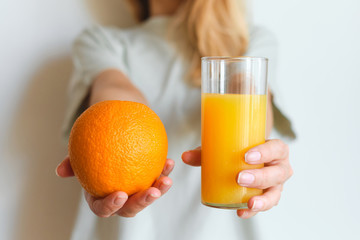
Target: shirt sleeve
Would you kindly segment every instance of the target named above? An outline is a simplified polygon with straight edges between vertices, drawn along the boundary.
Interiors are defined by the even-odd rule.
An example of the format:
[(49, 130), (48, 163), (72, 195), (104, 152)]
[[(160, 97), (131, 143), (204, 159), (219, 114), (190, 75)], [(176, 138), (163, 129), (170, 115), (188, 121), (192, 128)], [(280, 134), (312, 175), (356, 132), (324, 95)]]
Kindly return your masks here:
[(121, 32), (117, 31), (116, 33), (109, 28), (105, 28), (100, 26), (94, 26), (81, 33), (76, 39), (73, 45), (73, 71), (68, 90), (68, 104), (62, 131), (64, 139), (67, 140), (73, 124), (77, 118), (86, 108), (86, 101), (93, 81), (102, 71), (109, 69), (117, 69), (126, 75), (128, 75), (128, 68), (126, 62), (125, 43), (121, 37)]
[(274, 130), (283, 137), (285, 137), (291, 140), (296, 138), (291, 122), (287, 116), (284, 112), (281, 107), (281, 102), (277, 101), (279, 94), (276, 79), (277, 52), (278, 47), (276, 39), (272, 33), (266, 29), (261, 27), (256, 27), (254, 26), (250, 28), (250, 41), (248, 50), (246, 54), (247, 56), (264, 57), (268, 58), (268, 79), (269, 87), (271, 91), (272, 95), (272, 101), (274, 120)]

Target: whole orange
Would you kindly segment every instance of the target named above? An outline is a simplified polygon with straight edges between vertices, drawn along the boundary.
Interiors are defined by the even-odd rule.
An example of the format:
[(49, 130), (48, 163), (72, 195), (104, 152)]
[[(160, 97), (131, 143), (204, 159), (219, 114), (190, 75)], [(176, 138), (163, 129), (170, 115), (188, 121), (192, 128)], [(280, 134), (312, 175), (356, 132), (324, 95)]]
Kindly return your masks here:
[(150, 108), (143, 104), (129, 101), (115, 101), (104, 101), (96, 104), (90, 107), (80, 115), (73, 125), (70, 135), (68, 148), (71, 165), (75, 174), (83, 188), (95, 197), (103, 197), (115, 191), (123, 191), (130, 195), (142, 190), (149, 188), (161, 173), (166, 160), (168, 147), (166, 131), (159, 117)]

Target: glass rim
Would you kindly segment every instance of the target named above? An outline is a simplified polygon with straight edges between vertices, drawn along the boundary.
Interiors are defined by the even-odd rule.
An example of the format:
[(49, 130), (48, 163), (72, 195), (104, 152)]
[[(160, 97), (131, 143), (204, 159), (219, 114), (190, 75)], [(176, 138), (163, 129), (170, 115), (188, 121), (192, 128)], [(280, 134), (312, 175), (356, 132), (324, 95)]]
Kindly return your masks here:
[(268, 62), (268, 58), (264, 57), (248, 56), (239, 56), (235, 57), (231, 56), (209, 56), (205, 57), (202, 57), (201, 60), (204, 61), (239, 61), (259, 61), (264, 61)]

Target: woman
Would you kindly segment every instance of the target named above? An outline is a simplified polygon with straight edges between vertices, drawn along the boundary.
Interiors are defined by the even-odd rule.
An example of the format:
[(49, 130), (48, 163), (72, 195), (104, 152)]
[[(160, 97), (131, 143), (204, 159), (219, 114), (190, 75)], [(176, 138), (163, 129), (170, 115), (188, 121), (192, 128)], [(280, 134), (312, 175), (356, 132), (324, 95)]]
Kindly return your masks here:
[[(200, 169), (187, 166), (200, 166), (201, 147), (181, 153), (183, 150), (190, 149), (200, 144), (200, 57), (215, 55), (243, 55), (268, 57), (273, 62), (275, 47), (271, 35), (246, 23), (242, 0), (224, 0), (220, 1), (206, 0), (138, 0), (129, 1), (140, 24), (130, 29), (107, 28), (98, 26), (85, 31), (76, 41), (74, 47), (74, 60), (75, 70), (70, 89), (70, 102), (67, 132), (78, 115), (87, 107), (100, 101), (116, 99), (140, 102), (148, 105), (160, 116), (167, 130), (169, 145), (169, 158), (165, 165), (162, 175), (152, 187), (129, 197), (123, 192), (116, 192), (102, 199), (96, 199), (85, 191), (85, 199), (90, 208), (100, 219), (91, 214), (87, 206), (82, 204), (72, 239), (220, 239), (248, 239), (251, 235), (248, 222), (240, 222), (231, 211), (219, 210), (204, 207), (200, 203)], [(279, 140), (271, 140), (250, 150), (245, 159), (251, 164), (265, 163), (266, 167), (262, 169), (241, 171), (237, 180), (241, 186), (266, 189), (264, 195), (251, 198), (248, 202), (250, 209), (237, 211), (237, 215), (242, 218), (250, 218), (259, 212), (268, 210), (278, 203), (284, 182), (293, 174), (288, 158), (289, 152), (287, 145)], [(63, 177), (73, 176), (68, 157), (57, 168), (57, 174)], [(269, 103), (267, 129), (272, 129), (273, 111)], [(172, 185), (172, 189), (164, 198), (158, 199), (169, 190)], [(277, 118), (281, 118), (281, 113), (276, 109)], [(285, 129), (285, 133), (291, 134), (291, 129)], [(186, 165), (179, 162), (180, 155)], [(121, 216), (104, 219), (115, 214)], [(172, 180), (167, 176), (172, 172)], [(177, 167), (173, 168), (176, 161)]]

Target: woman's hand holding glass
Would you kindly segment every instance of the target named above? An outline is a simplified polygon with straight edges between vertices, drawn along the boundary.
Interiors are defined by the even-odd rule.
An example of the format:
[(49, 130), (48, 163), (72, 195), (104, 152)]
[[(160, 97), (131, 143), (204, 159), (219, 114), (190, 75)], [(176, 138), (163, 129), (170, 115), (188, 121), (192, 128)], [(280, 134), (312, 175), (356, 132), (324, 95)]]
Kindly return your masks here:
[[(96, 198), (91, 195), (85, 191), (85, 198), (90, 208), (97, 216), (102, 217), (109, 217), (114, 215), (118, 215), (124, 217), (133, 217), (142, 210), (148, 206), (161, 196), (165, 194), (170, 188), (172, 184), (172, 180), (168, 176), (174, 168), (174, 161), (168, 158), (165, 164), (161, 175), (149, 189), (139, 192), (133, 195), (129, 196), (124, 192), (119, 191), (113, 193), (109, 195), (104, 198)], [(71, 177), (75, 175), (72, 169), (70, 164), (69, 157), (66, 157), (59, 165), (56, 170), (57, 175), (61, 177)]]
[[(238, 216), (242, 218), (249, 218), (255, 215), (260, 211), (266, 211), (277, 205), (280, 199), (284, 183), (292, 176), (293, 172), (289, 160), (289, 148), (283, 141), (275, 139), (277, 140), (269, 140), (264, 143), (253, 148), (248, 151), (245, 156), (245, 161), (249, 164), (259, 164), (264, 163), (264, 168), (259, 169), (243, 170), (238, 175), (238, 183), (240, 186), (254, 188), (264, 189), (264, 194), (260, 196), (255, 196), (250, 199), (248, 203), (249, 209), (243, 209), (237, 210)], [(182, 158), (185, 163), (192, 166), (201, 166), (201, 147), (183, 153)]]

